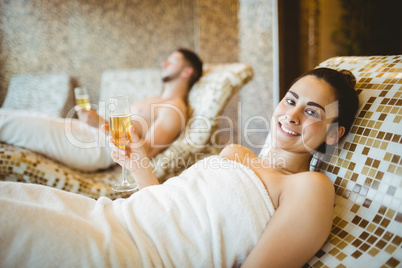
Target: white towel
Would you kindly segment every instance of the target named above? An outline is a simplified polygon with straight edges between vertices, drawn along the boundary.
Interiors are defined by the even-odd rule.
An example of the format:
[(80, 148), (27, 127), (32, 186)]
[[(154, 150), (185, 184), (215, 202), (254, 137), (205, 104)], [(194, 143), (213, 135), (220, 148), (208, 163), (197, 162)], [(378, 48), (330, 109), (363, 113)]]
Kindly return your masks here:
[(59, 118), (39, 113), (20, 110), (4, 109), (0, 109), (0, 141), (10, 144), (28, 149), (45, 155), (70, 167), (84, 171), (94, 171), (109, 167), (115, 163), (110, 156), (111, 151), (106, 140), (106, 135), (102, 130), (92, 127), (85, 123), (76, 119), (68, 118)]
[(170, 179), (163, 185), (148, 187), (134, 194), (129, 198), (112, 201), (106, 198), (96, 200), (43, 186), (13, 183), (0, 183), (0, 205), (2, 209), (0, 216), (0, 267), (137, 267), (231, 267), (240, 265), (257, 242), (274, 210), (272, 203), (260, 179), (248, 168), (235, 162), (216, 157), (210, 157), (199, 162), (178, 177)]

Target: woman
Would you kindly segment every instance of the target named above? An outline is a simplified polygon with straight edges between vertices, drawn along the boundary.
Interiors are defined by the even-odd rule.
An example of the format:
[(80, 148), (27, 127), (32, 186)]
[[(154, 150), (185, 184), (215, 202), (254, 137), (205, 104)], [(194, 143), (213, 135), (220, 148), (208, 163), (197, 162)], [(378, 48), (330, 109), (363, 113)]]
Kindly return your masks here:
[[(256, 267), (300, 267), (309, 260), (327, 239), (331, 227), (334, 190), (331, 181), (324, 174), (308, 171), (312, 149), (319, 148), (324, 144), (333, 145), (343, 136), (348, 133), (358, 106), (358, 99), (348, 76), (328, 68), (320, 68), (309, 72), (297, 80), (275, 110), (271, 126), (271, 132), (274, 142), (266, 158), (259, 159), (249, 149), (234, 145), (227, 146), (220, 154), (198, 162), (180, 175), (160, 185), (153, 173), (143, 148), (136, 146), (139, 139), (133, 128), (130, 129), (131, 141), (126, 150), (113, 149), (112, 158), (121, 165), (126, 157), (126, 167), (133, 175), (142, 190), (128, 198), (112, 201), (106, 198), (94, 200), (42, 186), (30, 186), (5, 183), (0, 185), (0, 200), (3, 211), (0, 220), (1, 229), (0, 266), (15, 265), (28, 266), (37, 262), (49, 266), (79, 266), (206, 267), (229, 267), (233, 266)], [(17, 220), (19, 214), (24, 216), (25, 221)]]

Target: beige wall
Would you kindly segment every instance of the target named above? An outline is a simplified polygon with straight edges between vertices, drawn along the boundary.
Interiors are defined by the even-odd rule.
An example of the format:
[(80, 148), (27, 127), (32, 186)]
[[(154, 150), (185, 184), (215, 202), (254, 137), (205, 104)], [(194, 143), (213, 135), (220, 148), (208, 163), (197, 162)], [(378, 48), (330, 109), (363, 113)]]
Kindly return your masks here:
[(319, 43), (318, 62), (321, 62), (327, 59), (338, 55), (338, 49), (336, 45), (333, 41), (333, 33), (336, 28), (340, 23), (340, 19), (342, 11), (339, 0), (330, 0), (332, 1), (324, 0), (319, 0)]
[[(272, 111), (272, 4), (274, 0), (196, 0), (192, 1), (182, 0), (89, 0), (46, 0), (16, 0), (10, 1), (0, 0), (0, 105), (5, 98), (10, 77), (15, 74), (37, 72), (66, 72), (74, 78), (77, 84), (88, 86), (92, 100), (97, 100), (102, 72), (107, 69), (124, 68), (139, 68), (158, 67), (161, 61), (173, 50), (180, 45), (197, 51), (206, 63), (213, 63), (242, 61), (252, 66), (255, 71), (255, 79), (242, 90), (241, 94), (233, 98), (225, 113), (236, 120), (238, 112), (238, 101), (242, 103), (241, 122), (236, 121), (234, 129), (235, 135), (234, 139), (226, 142), (245, 142), (236, 135), (242, 135), (244, 124), (250, 117), (257, 115), (269, 118)], [(256, 140), (253, 144), (262, 143), (266, 133), (255, 134)], [(255, 123), (256, 128), (264, 128), (263, 124)]]

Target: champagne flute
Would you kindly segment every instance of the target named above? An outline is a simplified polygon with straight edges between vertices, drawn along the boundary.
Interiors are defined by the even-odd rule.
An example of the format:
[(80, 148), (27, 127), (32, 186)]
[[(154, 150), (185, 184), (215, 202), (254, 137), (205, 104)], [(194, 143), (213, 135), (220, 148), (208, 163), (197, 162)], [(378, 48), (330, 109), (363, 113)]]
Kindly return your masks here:
[[(131, 115), (130, 111), (129, 100), (127, 96), (123, 96), (119, 97), (111, 97), (109, 100), (110, 122), (110, 129), (111, 135), (116, 146), (124, 150), (130, 139), (129, 131), (129, 127), (132, 125), (131, 120)], [(112, 189), (119, 192), (133, 191), (138, 188), (138, 184), (130, 184), (126, 178), (125, 169), (125, 161), (122, 168), (122, 180), (120, 184), (116, 184), (112, 186)]]
[(89, 101), (89, 96), (86, 87), (76, 87), (74, 90), (75, 95), (76, 105), (80, 106), (82, 109), (89, 110), (91, 109), (91, 105)]

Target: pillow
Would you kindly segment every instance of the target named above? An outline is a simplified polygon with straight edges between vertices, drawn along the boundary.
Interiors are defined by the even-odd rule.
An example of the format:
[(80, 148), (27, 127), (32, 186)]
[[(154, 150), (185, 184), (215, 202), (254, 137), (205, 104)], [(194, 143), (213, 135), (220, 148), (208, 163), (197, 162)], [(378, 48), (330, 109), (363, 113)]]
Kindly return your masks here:
[(17, 146), (29, 149), (35, 152), (41, 153), (69, 167), (83, 171), (93, 171), (106, 168), (115, 163), (110, 156), (111, 151), (106, 140), (106, 136), (102, 130), (90, 126), (83, 122), (76, 119), (66, 118), (58, 118), (40, 113), (18, 110), (6, 109), (2, 108), (0, 111), (0, 141)]
[(104, 71), (101, 78), (101, 87), (99, 100), (102, 102), (108, 102), (109, 97), (126, 95), (129, 96), (130, 103), (134, 103), (142, 100), (148, 97), (155, 96), (159, 96), (163, 87), (161, 79), (161, 73), (160, 68), (154, 68), (152, 69), (114, 69)]
[(40, 112), (49, 115), (60, 117), (65, 117), (69, 109), (71, 109), (74, 105), (74, 96), (72, 91), (71, 80), (68, 74), (56, 73), (52, 74), (48, 73), (32, 73), (30, 74), (25, 74), (15, 75), (11, 78), (6, 97), (3, 104), (2, 108), (23, 110)]

